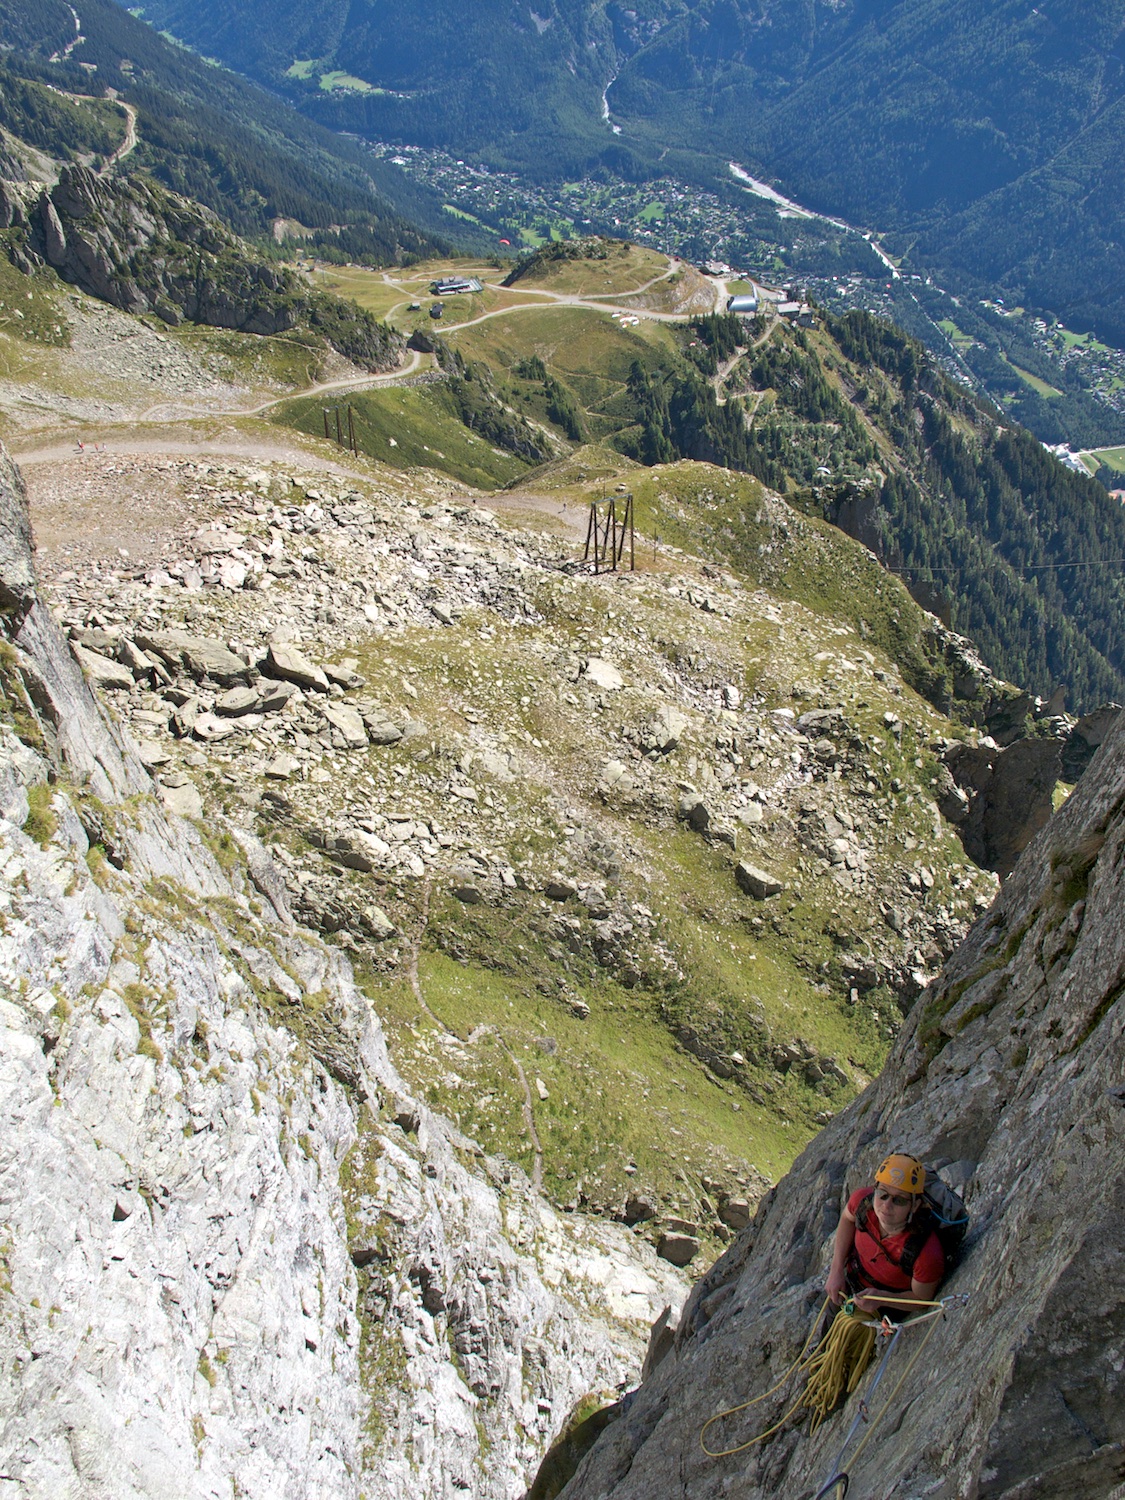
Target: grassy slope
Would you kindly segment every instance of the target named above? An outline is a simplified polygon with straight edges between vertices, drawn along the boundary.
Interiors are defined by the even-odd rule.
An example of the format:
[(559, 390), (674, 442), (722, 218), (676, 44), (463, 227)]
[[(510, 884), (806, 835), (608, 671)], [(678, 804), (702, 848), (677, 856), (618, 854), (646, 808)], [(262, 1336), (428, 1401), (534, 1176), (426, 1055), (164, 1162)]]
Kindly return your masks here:
[(357, 445), (361, 452), (377, 460), (404, 469), (423, 467), (445, 473), (465, 484), (488, 490), (507, 484), (527, 471), (525, 464), (469, 431), (462, 423), (441, 385), (411, 389), (395, 388), (293, 400), (276, 406), (271, 414), (274, 421), (314, 436), (324, 436), (324, 409), (328, 408), (330, 433), (335, 434), (334, 408), (339, 404), (345, 438), (347, 433), (346, 407), (351, 404)]
[[(587, 957), (562, 953), (548, 923), (560, 910), (536, 896), (515, 894), (500, 908), (467, 906), (435, 893), (419, 974), (427, 1004), (453, 1036), (434, 1029), (402, 980), (371, 979), (378, 1010), (387, 1017), (397, 1061), (435, 1105), (456, 1115), (468, 1133), (531, 1168), (531, 1148), (519, 1110), (522, 1096), (506, 1045), (550, 1096), (534, 1103), (548, 1189), (560, 1200), (618, 1207), (632, 1187), (646, 1188), (689, 1214), (700, 1177), (753, 1186), (773, 1177), (812, 1133), (817, 1116), (846, 1099), (854, 1085), (811, 1086), (796, 1074), (780, 1075), (761, 1057), (763, 1037), (805, 1040), (819, 1055), (836, 1057), (857, 1083), (878, 1071), (897, 1011), (887, 992), (876, 990), (854, 1007), (837, 980), (839, 954), (882, 928), (876, 901), (850, 898), (834, 880), (812, 871), (785, 820), (738, 834), (741, 854), (783, 874), (791, 891), (761, 913), (732, 885), (728, 850), (708, 845), (669, 816), (615, 797), (590, 800), (596, 768), (616, 748), (619, 724), (635, 721), (659, 697), (650, 650), (685, 680), (732, 680), (768, 707), (844, 702), (853, 732), (871, 746), (872, 790), (890, 809), (875, 862), (884, 887), (896, 887), (910, 849), (923, 849), (936, 878), (930, 901), (961, 900), (950, 879), (965, 866), (956, 841), (933, 839), (933, 808), (924, 795), (887, 796), (893, 778), (923, 790), (935, 768), (930, 744), (947, 722), (895, 683), (846, 666), (842, 654), (865, 650), (845, 621), (853, 591), (865, 585), (866, 554), (831, 529), (793, 516), (781, 575), (799, 581), (806, 604), (784, 602), (789, 589), (778, 579), (776, 620), (735, 592), (726, 611), (708, 615), (666, 587), (680, 572), (701, 582), (691, 561), (661, 569), (637, 590), (540, 591), (543, 626), (479, 638), (476, 618), (440, 636), (440, 666), (430, 632), (407, 632), (358, 650), (361, 671), (388, 684), (402, 674), (430, 684), (425, 737), (449, 754), (465, 728), (457, 706), (466, 697), (516, 745), (524, 736), (545, 749), (524, 765), (515, 785), (473, 773), (519, 831), (507, 846), (514, 864), (548, 871), (567, 848), (566, 818), (631, 853), (624, 888), (656, 913), (658, 942), (680, 971), (673, 979), (626, 988)], [(542, 668), (541, 650), (569, 645), (577, 652), (606, 637), (615, 660), (634, 663), (635, 688), (604, 714), (569, 704)], [(670, 532), (674, 506), (702, 506), (707, 480), (720, 486), (731, 478), (701, 465), (677, 465), (655, 475), (651, 513)], [(670, 1040), (681, 1025), (705, 1028), (752, 1058), (739, 1083), (721, 1079)], [(693, 716), (692, 726), (664, 774), (695, 780), (712, 756), (719, 715)], [(566, 994), (580, 994), (592, 1008), (589, 1021), (576, 1021), (557, 988), (565, 975)], [(888, 733), (882, 716), (893, 707), (910, 725), (900, 744)], [(841, 654), (824, 650), (826, 619), (836, 621)], [(891, 584), (892, 607), (919, 616), (901, 589)], [(504, 1042), (467, 1040), (479, 1027), (496, 1027)], [(738, 480), (742, 502), (753, 498), (753, 481)]]
[[(339, 790), (367, 805), (401, 806), (431, 764), (464, 757), (482, 732), (519, 752), (519, 773), (509, 782), (473, 769), (490, 802), (482, 813), (481, 845), (500, 849), (535, 878), (496, 907), (467, 907), (436, 888), (419, 964), (423, 993), (452, 1038), (420, 1013), (402, 971), (365, 973), (403, 1072), (475, 1137), (530, 1166), (511, 1051), (549, 1096), (532, 1100), (551, 1195), (616, 1208), (633, 1187), (700, 1218), (703, 1177), (753, 1192), (781, 1170), (829, 1112), (877, 1070), (899, 1012), (891, 994), (877, 986), (851, 1005), (842, 958), (886, 937), (879, 904), (900, 888), (903, 862), (925, 862), (935, 882), (924, 900), (966, 911), (974, 887), (957, 843), (933, 836), (932, 742), (950, 726), (903, 686), (886, 650), (908, 661), (922, 616), (864, 552), (830, 528), (765, 500), (757, 481), (693, 463), (642, 470), (597, 444), (546, 467), (524, 489), (530, 499), (581, 506), (621, 480), (636, 494), (643, 571), (630, 581), (572, 582), (547, 572), (534, 587), (539, 622), (514, 626), (473, 611), (456, 627), (363, 632), (346, 647), (391, 709), (423, 717), (423, 737), (367, 756), (373, 786), (351, 772)], [(758, 909), (732, 883), (733, 851), (690, 834), (674, 816), (679, 782), (694, 782), (725, 806), (742, 778), (777, 782), (788, 754), (781, 740), (743, 741), (740, 768), (715, 746), (729, 731), (714, 686), (727, 681), (756, 703), (752, 723), (772, 725), (771, 709), (841, 706), (870, 771), (862, 802), (882, 818), (870, 854), (873, 882), (858, 897), (806, 854), (782, 795), (770, 800), (761, 826), (736, 830), (738, 855), (776, 870), (789, 884), (785, 896)], [(353, 395), (361, 437), (373, 432), (411, 472), (373, 471), (378, 494), (423, 499), (449, 492), (435, 468), (499, 485), (514, 463), (472, 438), (444, 406), (440, 386)], [(588, 411), (609, 400), (635, 356), (652, 356), (672, 335), (659, 323), (624, 330), (601, 313), (563, 307), (493, 319), (458, 338), (506, 379), (520, 328), (577, 384), (583, 367), (605, 366)], [(579, 835), (618, 852), (608, 886), (652, 911), (652, 928), (636, 935), (642, 978), (629, 986), (592, 956), (593, 923), (576, 908), (545, 902), (536, 886), (554, 869), (584, 865), (572, 850)], [(683, 704), (690, 720), (679, 749), (651, 769), (651, 788), (636, 796), (597, 793), (598, 774), (662, 700)], [(579, 658), (605, 650), (627, 670), (627, 689), (602, 706), (550, 664), (564, 648)], [(245, 376), (271, 342), (184, 328), (169, 336), (225, 356)], [(771, 1062), (772, 1046), (800, 1042), (840, 1065), (849, 1081), (812, 1082)], [(7, 305), (25, 284), (33, 291), (31, 328), (47, 335), (70, 294), (39, 279), (0, 284)], [(721, 1078), (675, 1040), (684, 1026), (747, 1058), (737, 1077)], [(420, 893), (409, 884), (376, 892), (406, 934), (418, 932)], [(7, 336), (4, 346), (32, 360), (79, 380), (70, 351)], [(692, 559), (668, 551), (672, 543), (736, 564), (750, 591)], [(273, 414), (316, 437), (322, 403), (308, 400)], [(222, 613), (239, 601), (209, 595), (201, 630), (238, 634)], [(426, 686), (423, 702), (401, 700), (397, 684), (410, 678)], [(886, 712), (904, 717), (901, 743), (885, 728)], [(591, 1008), (580, 1022), (567, 1000), (579, 994)], [(499, 1039), (467, 1039), (480, 1025), (497, 1027)], [(829, 779), (824, 785), (837, 802), (854, 794)], [(313, 655), (341, 649), (331, 635)], [(469, 705), (480, 728), (467, 736)], [(214, 793), (233, 795), (217, 774)]]

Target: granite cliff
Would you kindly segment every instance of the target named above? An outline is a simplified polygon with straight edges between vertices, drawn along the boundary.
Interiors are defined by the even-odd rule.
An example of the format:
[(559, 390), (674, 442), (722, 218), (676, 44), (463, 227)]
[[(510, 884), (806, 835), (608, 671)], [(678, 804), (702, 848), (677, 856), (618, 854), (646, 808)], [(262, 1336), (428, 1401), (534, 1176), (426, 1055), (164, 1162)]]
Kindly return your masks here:
[[(672, 1347), (634, 1397), (627, 1399), (562, 1493), (566, 1500), (629, 1500), (633, 1497), (812, 1497), (840, 1468), (849, 1474), (851, 1496), (1060, 1500), (1125, 1494), (1125, 1404), (1122, 1383), (1125, 1294), (1117, 1271), (1125, 1242), (1125, 1097), (1123, 1093), (1125, 944), (1120, 921), (1125, 887), (1125, 720), (1119, 715), (1072, 797), (1031, 842), (997, 898), (914, 1006), (881, 1077), (821, 1132), (759, 1209), (755, 1220), (695, 1287)], [(914, 1151), (963, 1191), (973, 1219), (962, 1262), (942, 1290), (968, 1299), (949, 1309), (917, 1366), (908, 1371), (910, 1334), (870, 1412), (876, 1418), (886, 1394), (894, 1395), (856, 1463), (840, 1448), (864, 1390), (814, 1436), (791, 1422), (770, 1440), (728, 1458), (710, 1459), (701, 1451), (699, 1432), (709, 1417), (768, 1391), (792, 1362), (821, 1303), (834, 1228), (847, 1192), (869, 1180), (881, 1156), (895, 1147)], [(742, 1445), (781, 1417), (793, 1392), (784, 1390), (710, 1431), (711, 1447)]]

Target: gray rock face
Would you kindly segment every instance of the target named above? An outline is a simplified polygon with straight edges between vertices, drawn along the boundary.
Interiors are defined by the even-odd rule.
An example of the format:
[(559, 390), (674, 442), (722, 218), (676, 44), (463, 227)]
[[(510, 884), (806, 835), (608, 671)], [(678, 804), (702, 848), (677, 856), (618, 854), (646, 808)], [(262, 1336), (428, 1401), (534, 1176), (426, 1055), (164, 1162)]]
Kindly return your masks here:
[[(882, 1077), (822, 1132), (691, 1295), (675, 1345), (617, 1421), (611, 1423), (563, 1492), (566, 1500), (635, 1500), (655, 1494), (675, 1500), (812, 1496), (838, 1468), (848, 1472), (852, 1494), (909, 1497), (1065, 1500), (1074, 1495), (1116, 1495), (1125, 1443), (1125, 1284), (1115, 1269), (1125, 1251), (1125, 1113), (1120, 1085), (1125, 1059), (1125, 926), (1125, 721), (1118, 718), (1073, 795), (1027, 848), (996, 902), (917, 1002)], [(909, 1341), (895, 1353), (871, 1415), (878, 1425), (872, 1441), (840, 1451), (864, 1387), (814, 1436), (789, 1425), (769, 1441), (723, 1460), (705, 1457), (697, 1437), (708, 1418), (768, 1390), (792, 1363), (821, 1304), (835, 1226), (849, 1191), (868, 1182), (882, 1155), (906, 1148), (939, 1167), (964, 1191), (972, 1221), (963, 1261), (941, 1290), (970, 1298), (937, 1323), (924, 1357), (911, 1369)], [(778, 1420), (794, 1397), (784, 1390), (709, 1433), (712, 1447), (739, 1445)]]
[(267, 335), (285, 332), (302, 319), (326, 332), (342, 351), (372, 370), (394, 368), (404, 345), (403, 337), (367, 315), (352, 319), (346, 329), (334, 327), (335, 301), (309, 295), (290, 271), (253, 260), (247, 248), (211, 212), (143, 178), (105, 179), (83, 166), (64, 166), (55, 187), (43, 191), (29, 216), (29, 252), (90, 294), (134, 314), (154, 312), (173, 327), (186, 318), (202, 324)]
[(22, 476), (0, 445), (0, 605), (5, 610), (4, 630), (15, 652), (8, 684), (37, 724), (48, 753), (78, 781), (87, 779), (96, 795), (111, 797), (151, 789), (151, 782), (137, 758), (125, 750), (115, 732), (106, 724), (77, 662), (38, 593), (31, 553), (31, 535)]
[(977, 862), (1005, 876), (1010, 873), (1024, 848), (1052, 815), (1052, 793), (1062, 774), (1062, 746), (1057, 740), (1032, 738), (1018, 740), (1004, 749), (958, 747), (949, 758), (954, 778), (963, 786), (974, 788), (976, 794), (957, 819), (966, 850)]
[[(39, 751), (0, 724), (0, 1487), (31, 1500), (147, 1500), (242, 1495), (259, 1500), (378, 1500), (463, 1494), (501, 1500), (522, 1492), (550, 1436), (587, 1391), (619, 1383), (640, 1367), (646, 1327), (683, 1281), (621, 1227), (552, 1213), (515, 1168), (493, 1159), (410, 1096), (389, 1061), (378, 1021), (342, 954), (293, 924), (280, 875), (254, 836), (234, 830), (243, 855), (219, 865), (194, 827), (160, 808), (152, 782), (116, 741), (35, 586), (19, 487), (9, 466), (0, 485), (0, 590), (6, 599), (2, 692)], [(57, 777), (49, 811), (31, 829), (29, 788), (41, 786)], [(385, 938), (394, 925), (374, 906), (368, 921)]]

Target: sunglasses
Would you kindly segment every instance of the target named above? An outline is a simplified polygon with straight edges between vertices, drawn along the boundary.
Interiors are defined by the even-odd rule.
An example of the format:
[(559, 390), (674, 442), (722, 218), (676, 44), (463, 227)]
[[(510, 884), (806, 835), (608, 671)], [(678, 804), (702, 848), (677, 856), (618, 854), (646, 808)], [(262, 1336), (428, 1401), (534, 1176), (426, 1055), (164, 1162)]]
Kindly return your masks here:
[(889, 1202), (898, 1207), (907, 1207), (911, 1205), (912, 1199), (908, 1194), (907, 1196), (892, 1193), (886, 1189), (880, 1188), (875, 1195), (877, 1199), (883, 1202)]

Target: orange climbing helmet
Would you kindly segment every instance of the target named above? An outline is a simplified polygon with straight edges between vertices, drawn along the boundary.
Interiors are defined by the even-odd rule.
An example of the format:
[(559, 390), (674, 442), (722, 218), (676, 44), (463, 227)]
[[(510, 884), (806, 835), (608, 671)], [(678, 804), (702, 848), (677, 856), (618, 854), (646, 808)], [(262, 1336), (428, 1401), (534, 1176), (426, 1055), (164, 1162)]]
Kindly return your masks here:
[(892, 1154), (883, 1161), (875, 1175), (875, 1182), (889, 1188), (916, 1195), (921, 1194), (925, 1186), (926, 1174), (924, 1166), (916, 1159), (904, 1154)]

